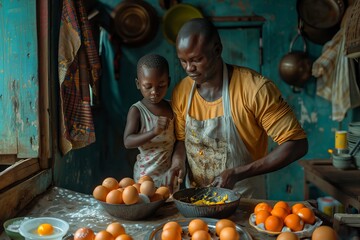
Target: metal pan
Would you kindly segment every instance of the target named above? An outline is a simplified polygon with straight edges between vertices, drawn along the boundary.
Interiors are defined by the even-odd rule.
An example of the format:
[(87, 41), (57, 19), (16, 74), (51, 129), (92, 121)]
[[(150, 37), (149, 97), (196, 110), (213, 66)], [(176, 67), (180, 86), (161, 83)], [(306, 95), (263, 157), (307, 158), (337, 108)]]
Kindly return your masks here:
[(330, 28), (338, 24), (341, 20), (345, 11), (344, 1), (340, 0), (297, 0), (297, 11), (301, 19), (308, 25), (315, 28), (324, 29)]

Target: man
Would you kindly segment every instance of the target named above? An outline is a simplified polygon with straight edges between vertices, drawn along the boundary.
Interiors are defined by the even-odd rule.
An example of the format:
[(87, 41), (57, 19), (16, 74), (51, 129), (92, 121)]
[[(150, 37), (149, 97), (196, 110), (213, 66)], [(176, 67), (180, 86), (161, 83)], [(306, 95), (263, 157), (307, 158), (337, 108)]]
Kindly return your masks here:
[[(186, 187), (205, 186), (215, 186), (233, 189), (242, 193), (244, 197), (255, 197), (262, 198), (266, 197), (263, 174), (280, 169), (302, 157), (307, 153), (308, 145), (306, 134), (300, 125), (290, 107), (283, 99), (280, 92), (272, 82), (251, 69), (224, 63), (222, 56), (222, 44), (217, 30), (211, 22), (203, 18), (191, 20), (183, 25), (178, 34), (176, 44), (177, 55), (182, 66), (188, 75), (174, 88), (172, 98), (172, 106), (176, 117), (175, 124), (177, 141), (171, 169), (172, 177), (177, 176), (187, 160), (188, 170), (186, 177)], [(267, 150), (267, 143), (268, 135), (280, 145), (268, 155)]]

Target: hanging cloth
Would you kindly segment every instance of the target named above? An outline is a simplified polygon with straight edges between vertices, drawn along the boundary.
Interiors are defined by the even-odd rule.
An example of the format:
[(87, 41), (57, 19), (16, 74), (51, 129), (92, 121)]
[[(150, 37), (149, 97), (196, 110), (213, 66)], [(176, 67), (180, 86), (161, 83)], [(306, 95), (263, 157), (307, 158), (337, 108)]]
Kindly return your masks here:
[(93, 94), (98, 100), (98, 82), (101, 68), (99, 58), (84, 5), (82, 0), (75, 1), (71, 0), (64, 0), (63, 4), (59, 37), (58, 56), (58, 66), (60, 90), (60, 111), (59, 115), (60, 119), (60, 147), (62, 154), (66, 154), (72, 149), (81, 148), (95, 142), (95, 132), (90, 104)]

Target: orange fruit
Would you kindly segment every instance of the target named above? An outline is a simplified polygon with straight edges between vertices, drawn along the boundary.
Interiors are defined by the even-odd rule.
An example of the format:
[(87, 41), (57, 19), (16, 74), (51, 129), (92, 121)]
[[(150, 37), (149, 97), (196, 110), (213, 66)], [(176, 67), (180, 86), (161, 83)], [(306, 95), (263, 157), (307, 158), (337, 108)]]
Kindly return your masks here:
[(162, 231), (161, 236), (161, 240), (180, 240), (182, 239), (181, 235), (176, 228), (169, 228), (167, 229)]
[(119, 204), (124, 203), (122, 196), (122, 191), (120, 191), (116, 189), (114, 190), (112, 190), (107, 194), (106, 199), (106, 203), (115, 204)]
[(265, 221), (265, 229), (269, 231), (276, 232), (280, 232), (282, 230), (283, 226), (283, 220), (281, 218), (274, 216), (269, 216)]
[(112, 177), (107, 177), (109, 178), (105, 178), (102, 183), (102, 185), (110, 190), (113, 190), (119, 188), (119, 183), (116, 179)]
[(261, 224), (259, 223), (264, 223), (267, 217), (271, 216), (271, 213), (265, 210), (262, 210), (258, 211), (255, 215), (255, 221), (256, 225)]
[(191, 240), (211, 240), (211, 237), (209, 233), (207, 232), (209, 231), (201, 230), (196, 230), (198, 231), (194, 232), (191, 238)]
[(107, 226), (106, 231), (107, 231), (112, 234), (115, 238), (120, 235), (123, 234), (125, 234), (125, 229), (121, 223), (117, 222), (113, 222), (111, 223)]
[(299, 217), (305, 222), (303, 223), (314, 224), (316, 219), (315, 220), (315, 215), (313, 211), (309, 208), (305, 207), (306, 208), (300, 208), (302, 209), (298, 210), (297, 215), (301, 216)]
[(222, 229), (226, 227), (231, 227), (236, 228), (236, 226), (234, 222), (228, 219), (221, 219), (219, 220), (218, 220), (215, 226), (215, 230), (218, 237), (219, 236)]
[(177, 222), (173, 221), (169, 221), (171, 222), (167, 222), (166, 225), (165, 223), (162, 229), (163, 230), (170, 229), (168, 228), (178, 229), (176, 230), (180, 233), (182, 233), (182, 229), (181, 225)]
[(220, 240), (239, 240), (240, 238), (239, 234), (235, 228), (231, 227), (226, 227), (222, 229), (220, 233)]
[(97, 185), (93, 191), (93, 195), (95, 199), (105, 202), (106, 201), (106, 197), (110, 190), (107, 188), (101, 185)]
[(267, 204), (269, 203), (263, 202), (258, 203), (255, 207), (254, 210), (255, 215), (258, 211), (263, 210), (265, 210), (269, 212), (271, 212), (272, 208), (271, 205)]
[(100, 231), (95, 235), (95, 239), (93, 240), (115, 240), (115, 239), (112, 234), (106, 231), (106, 230), (102, 230)]
[(276, 203), (273, 208), (280, 207), (284, 208), (288, 213), (288, 215), (291, 211), (291, 209), (288, 203), (284, 201), (280, 201), (276, 202)]
[(130, 235), (126, 234), (123, 234), (119, 235), (119, 236), (114, 239), (116, 240), (133, 240), (133, 239)]
[(201, 219), (194, 219), (190, 221), (188, 225), (188, 230), (191, 236), (192, 236), (193, 233), (198, 230), (203, 230), (208, 231), (208, 226), (206, 222)]
[(294, 204), (291, 208), (291, 213), (295, 213), (296, 214), (298, 210), (300, 210), (302, 208), (307, 207), (302, 203), (298, 203)]
[(299, 231), (303, 230), (304, 226), (304, 223), (302, 219), (296, 214), (290, 214), (285, 218), (284, 223), (287, 227), (288, 227), (293, 231)]
[(283, 220), (285, 219), (287, 215), (289, 215), (288, 211), (282, 207), (276, 207), (275, 209), (275, 206), (271, 212), (271, 215), (276, 216), (282, 219)]

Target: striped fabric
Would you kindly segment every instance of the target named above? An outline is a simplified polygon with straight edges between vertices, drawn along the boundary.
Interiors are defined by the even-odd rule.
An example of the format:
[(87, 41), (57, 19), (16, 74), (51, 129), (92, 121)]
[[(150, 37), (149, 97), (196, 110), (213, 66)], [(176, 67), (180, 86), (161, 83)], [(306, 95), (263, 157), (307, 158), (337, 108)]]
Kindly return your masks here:
[(91, 85), (94, 95), (98, 95), (98, 84), (101, 68), (100, 61), (93, 37), (85, 8), (82, 0), (64, 0), (63, 5), (61, 22), (59, 40), (59, 53), (58, 61), (59, 65), (60, 101), (61, 106), (60, 113), (60, 122), (61, 128), (60, 145), (62, 153), (66, 154), (72, 149), (84, 147), (96, 141), (92, 113), (90, 103), (91, 97), (89, 87)]

